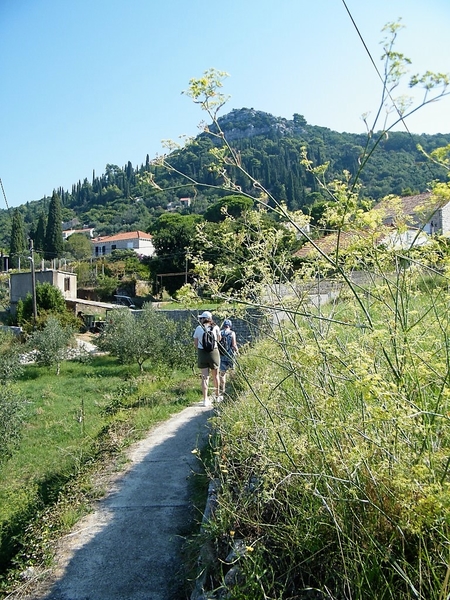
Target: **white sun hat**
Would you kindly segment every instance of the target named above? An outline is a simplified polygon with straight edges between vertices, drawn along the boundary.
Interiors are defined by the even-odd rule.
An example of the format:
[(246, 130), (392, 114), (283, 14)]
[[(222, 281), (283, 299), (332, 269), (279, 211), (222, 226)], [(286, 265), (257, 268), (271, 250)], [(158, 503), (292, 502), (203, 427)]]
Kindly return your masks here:
[(210, 319), (211, 321), (212, 317), (212, 313), (208, 311), (204, 311), (198, 318)]

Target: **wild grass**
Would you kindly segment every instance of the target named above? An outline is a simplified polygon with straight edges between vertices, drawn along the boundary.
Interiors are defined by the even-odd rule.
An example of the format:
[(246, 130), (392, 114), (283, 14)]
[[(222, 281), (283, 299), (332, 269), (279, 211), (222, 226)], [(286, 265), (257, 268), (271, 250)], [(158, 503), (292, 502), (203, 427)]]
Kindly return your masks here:
[[(240, 358), (238, 375), (234, 378), (235, 399), (222, 407), (216, 422), (216, 473), (221, 482), (218, 507), (209, 527), (221, 562), (212, 567), (214, 587), (227, 590), (230, 598), (299, 598), (408, 599), (439, 600), (448, 596), (448, 578), (450, 506), (449, 359), (448, 288), (425, 283), (420, 275), (409, 270), (359, 294), (359, 303), (345, 295), (320, 311), (309, 308), (311, 318), (295, 315)], [(368, 327), (360, 303), (363, 299), (372, 326)]]
[(160, 365), (150, 371), (140, 372), (138, 365), (120, 365), (114, 357), (98, 356), (88, 361), (64, 361), (57, 377), (51, 369), (29, 364), (17, 384), (20, 393), (26, 400), (26, 417), (20, 445), (0, 470), (0, 589), (7, 589), (16, 574), (27, 566), (41, 564), (49, 559), (52, 539), (59, 533), (70, 528), (79, 517), (90, 509), (90, 502), (104, 493), (104, 489), (92, 479), (92, 471), (112, 461), (118, 469), (122, 460), (121, 451), (134, 441), (144, 436), (150, 428), (199, 398), (199, 384), (190, 369), (179, 370)]

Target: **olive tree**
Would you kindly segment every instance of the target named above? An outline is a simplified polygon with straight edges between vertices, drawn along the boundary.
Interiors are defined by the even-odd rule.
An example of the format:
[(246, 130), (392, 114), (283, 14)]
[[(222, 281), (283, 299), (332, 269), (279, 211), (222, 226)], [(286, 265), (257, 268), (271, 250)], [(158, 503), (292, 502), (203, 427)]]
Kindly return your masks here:
[(117, 357), (122, 364), (128, 364), (137, 363), (141, 371), (145, 370), (143, 366), (146, 361), (151, 361), (153, 365), (164, 364), (171, 366), (184, 366), (193, 361), (191, 329), (187, 323), (178, 323), (167, 318), (162, 313), (155, 310), (150, 303), (146, 303), (142, 311), (132, 312), (126, 308), (118, 308), (111, 313), (104, 328), (99, 337), (98, 344), (99, 348)]
[(6, 461), (11, 454), (14, 447), (20, 438), (24, 402), (11, 383), (20, 376), (23, 368), (20, 362), (20, 344), (16, 338), (8, 332), (0, 331), (0, 446), (1, 450), (0, 455), (0, 465)]
[(64, 325), (54, 316), (50, 316), (46, 322), (43, 329), (35, 331), (30, 337), (28, 344), (30, 349), (34, 350), (36, 354), (36, 363), (42, 366), (56, 366), (56, 374), (59, 374), (61, 362), (66, 356), (67, 350), (73, 340), (74, 334), (73, 328), (69, 325)]
[(13, 450), (20, 438), (24, 404), (23, 400), (11, 384), (0, 385), (0, 445), (1, 449), (0, 456), (0, 465), (5, 462), (10, 457)]
[(0, 384), (4, 385), (18, 378), (23, 370), (20, 360), (20, 351), (21, 345), (17, 338), (7, 331), (0, 330)]

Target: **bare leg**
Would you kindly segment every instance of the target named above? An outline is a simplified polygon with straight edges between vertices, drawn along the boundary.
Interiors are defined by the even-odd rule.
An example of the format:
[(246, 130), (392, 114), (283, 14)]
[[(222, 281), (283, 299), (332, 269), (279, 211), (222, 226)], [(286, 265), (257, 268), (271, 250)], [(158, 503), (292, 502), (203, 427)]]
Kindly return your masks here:
[(216, 399), (220, 394), (219, 392), (220, 388), (219, 369), (211, 369), (211, 373), (213, 381), (213, 386), (214, 384)]
[(201, 379), (203, 400), (204, 404), (206, 404), (208, 400), (208, 396), (209, 376), (209, 368), (205, 368), (201, 370)]
[(220, 380), (221, 394), (223, 395), (225, 394), (226, 382), (226, 371), (221, 371), (220, 374)]

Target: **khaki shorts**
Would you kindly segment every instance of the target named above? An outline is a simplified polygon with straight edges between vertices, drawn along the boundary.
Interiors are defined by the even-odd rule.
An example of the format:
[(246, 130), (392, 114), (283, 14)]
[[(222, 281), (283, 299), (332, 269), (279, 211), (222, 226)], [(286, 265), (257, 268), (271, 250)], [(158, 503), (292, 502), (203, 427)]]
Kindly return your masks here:
[(198, 349), (198, 367), (202, 369), (205, 368), (218, 369), (220, 365), (220, 357), (219, 350), (215, 348), (212, 352), (208, 352), (202, 349)]

